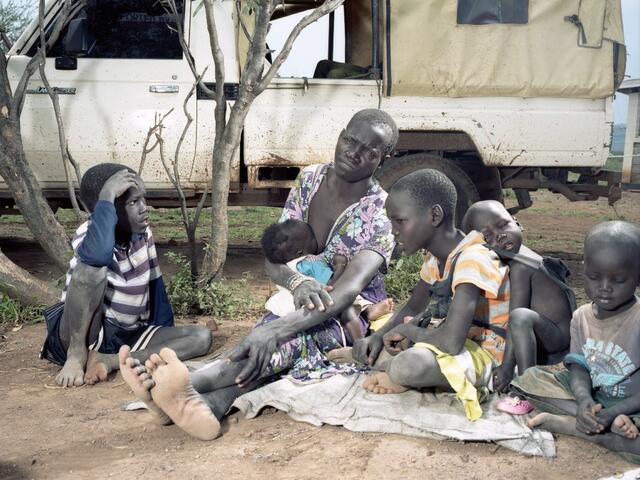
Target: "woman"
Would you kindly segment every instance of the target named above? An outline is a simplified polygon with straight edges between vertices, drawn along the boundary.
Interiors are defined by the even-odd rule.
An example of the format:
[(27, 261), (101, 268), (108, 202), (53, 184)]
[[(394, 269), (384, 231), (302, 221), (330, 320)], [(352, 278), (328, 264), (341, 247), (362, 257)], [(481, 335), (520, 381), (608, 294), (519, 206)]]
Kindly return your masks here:
[[(306, 280), (286, 266), (267, 263), (267, 272), (275, 282), (292, 290), (298, 310), (281, 318), (269, 315), (223, 360), (215, 362), (191, 375), (171, 350), (165, 349), (150, 358), (144, 368), (124, 350), (120, 357), (123, 376), (136, 395), (167, 421), (167, 416), (188, 433), (202, 439), (214, 439), (219, 433), (221, 420), (237, 397), (276, 374), (288, 372), (299, 378), (306, 378), (311, 374), (322, 376), (347, 371), (351, 367), (337, 367), (327, 363), (323, 353), (350, 343), (334, 318), (350, 305), (358, 294), (376, 303), (386, 297), (379, 270), (388, 264), (394, 246), (391, 225), (384, 212), (385, 193), (373, 179), (373, 175), (382, 160), (390, 156), (398, 138), (397, 126), (389, 115), (379, 110), (364, 110), (355, 114), (340, 135), (336, 147), (333, 164), (311, 166), (304, 169), (290, 193), (281, 219), (296, 218), (309, 223), (328, 261), (338, 252), (350, 259), (346, 270), (330, 291), (314, 280)], [(368, 327), (363, 319), (363, 332)]]

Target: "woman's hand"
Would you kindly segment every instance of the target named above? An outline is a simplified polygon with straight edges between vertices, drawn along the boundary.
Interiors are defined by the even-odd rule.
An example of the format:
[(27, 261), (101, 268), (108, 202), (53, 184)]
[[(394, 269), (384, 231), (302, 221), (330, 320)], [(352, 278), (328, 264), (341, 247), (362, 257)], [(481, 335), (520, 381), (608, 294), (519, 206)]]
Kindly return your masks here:
[(272, 329), (265, 325), (253, 329), (238, 346), (233, 349), (228, 356), (229, 360), (235, 362), (247, 359), (247, 364), (237, 376), (235, 382), (241, 387), (245, 386), (259, 379), (263, 373), (267, 370), (273, 353), (276, 352), (278, 343), (276, 332)]
[(297, 309), (305, 307), (310, 310), (316, 308), (320, 311), (324, 311), (334, 303), (329, 293), (333, 287), (329, 286), (325, 286), (312, 279), (310, 279), (303, 282), (293, 290), (294, 304)]

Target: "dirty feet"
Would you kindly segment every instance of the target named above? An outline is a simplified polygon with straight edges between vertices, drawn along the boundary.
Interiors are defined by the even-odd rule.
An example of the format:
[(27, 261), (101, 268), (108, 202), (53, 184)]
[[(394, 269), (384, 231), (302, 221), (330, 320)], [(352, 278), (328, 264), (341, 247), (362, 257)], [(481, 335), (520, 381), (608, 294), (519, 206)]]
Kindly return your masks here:
[(212, 440), (220, 434), (220, 424), (210, 409), (193, 387), (190, 381), (187, 367), (180, 361), (174, 351), (164, 347), (158, 354), (153, 354), (146, 363), (147, 368), (150, 372), (155, 385), (150, 392), (152, 398), (158, 407), (164, 411), (173, 421), (177, 425), (190, 435), (202, 440)]
[(120, 372), (124, 380), (133, 392), (136, 398), (144, 402), (149, 410), (161, 425), (168, 425), (173, 423), (169, 416), (158, 407), (153, 400), (149, 390), (155, 385), (145, 366), (141, 365), (140, 361), (129, 356), (130, 351), (130, 347), (125, 345), (121, 347), (118, 355)]
[(84, 369), (86, 361), (86, 354), (83, 356), (73, 355), (69, 354), (63, 367), (59, 374), (57, 375), (55, 380), (58, 385), (65, 387), (82, 386), (84, 383), (84, 377), (85, 373)]
[(624, 415), (618, 415), (614, 420), (611, 425), (611, 432), (626, 438), (635, 439), (638, 435), (639, 431), (635, 424), (628, 416)]
[(366, 310), (369, 321), (371, 321), (379, 318), (382, 316), (393, 312), (394, 302), (392, 298), (388, 298), (374, 305), (370, 305)]
[(98, 352), (90, 351), (88, 355), (85, 374), (84, 375), (84, 383), (91, 385), (93, 385), (99, 382), (107, 380), (109, 374), (117, 368), (117, 364), (113, 364), (115, 359), (113, 355), (106, 355)]
[(381, 372), (370, 376), (364, 381), (362, 387), (368, 391), (377, 394), (395, 394), (402, 393), (408, 390), (408, 388), (397, 384), (393, 383), (387, 373)]
[(566, 415), (556, 415), (548, 413), (541, 413), (527, 421), (527, 425), (531, 428), (541, 428), (550, 432), (571, 435), (577, 435), (576, 421), (575, 417)]

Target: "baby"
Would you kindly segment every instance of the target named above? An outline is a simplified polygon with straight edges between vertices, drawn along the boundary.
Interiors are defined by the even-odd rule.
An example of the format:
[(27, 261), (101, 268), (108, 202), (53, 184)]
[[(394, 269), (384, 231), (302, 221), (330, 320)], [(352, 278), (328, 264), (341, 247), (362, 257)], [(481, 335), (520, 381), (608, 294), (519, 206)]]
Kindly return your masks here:
[(557, 259), (543, 258), (523, 245), (522, 229), (501, 203), (491, 200), (476, 202), (467, 212), (463, 220), (464, 232), (475, 230), (483, 234), (488, 247), (494, 250), (510, 268), (511, 296), (509, 306), (509, 324), (506, 334), (505, 354), (502, 363), (494, 369), (494, 389), (499, 392), (505, 390), (513, 378), (516, 364), (520, 375), (528, 368), (537, 364), (557, 363), (568, 349), (570, 340), (569, 329), (572, 312), (575, 307), (575, 296), (564, 280), (569, 273), (564, 263)]
[[(318, 244), (312, 229), (308, 223), (298, 220), (289, 219), (283, 222), (270, 225), (264, 232), (260, 242), (266, 258), (273, 264), (287, 264), (293, 269), (306, 276), (326, 285), (333, 285), (345, 271), (348, 261), (345, 255), (336, 253), (329, 264), (324, 256), (315, 254), (318, 250)], [(353, 305), (343, 311), (341, 315), (341, 324), (353, 341), (364, 337), (366, 331), (360, 318), (360, 313), (364, 313), (370, 323), (391, 312), (393, 308), (393, 299), (388, 299), (375, 304), (358, 295)], [(279, 291), (267, 301), (266, 308), (278, 316), (283, 316), (296, 309), (291, 291), (295, 290), (295, 284), (286, 289), (278, 287)]]

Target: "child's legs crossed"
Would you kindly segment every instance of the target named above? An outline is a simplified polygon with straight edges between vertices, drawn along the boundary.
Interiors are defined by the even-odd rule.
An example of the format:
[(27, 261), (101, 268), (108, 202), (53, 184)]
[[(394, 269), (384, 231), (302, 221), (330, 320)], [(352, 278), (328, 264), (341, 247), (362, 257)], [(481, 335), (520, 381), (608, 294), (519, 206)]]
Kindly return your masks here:
[(402, 386), (414, 388), (433, 387), (438, 387), (443, 389), (450, 390), (451, 388), (448, 381), (442, 373), (434, 353), (428, 349), (412, 347), (396, 355), (389, 363), (387, 367), (387, 372), (392, 382)]

